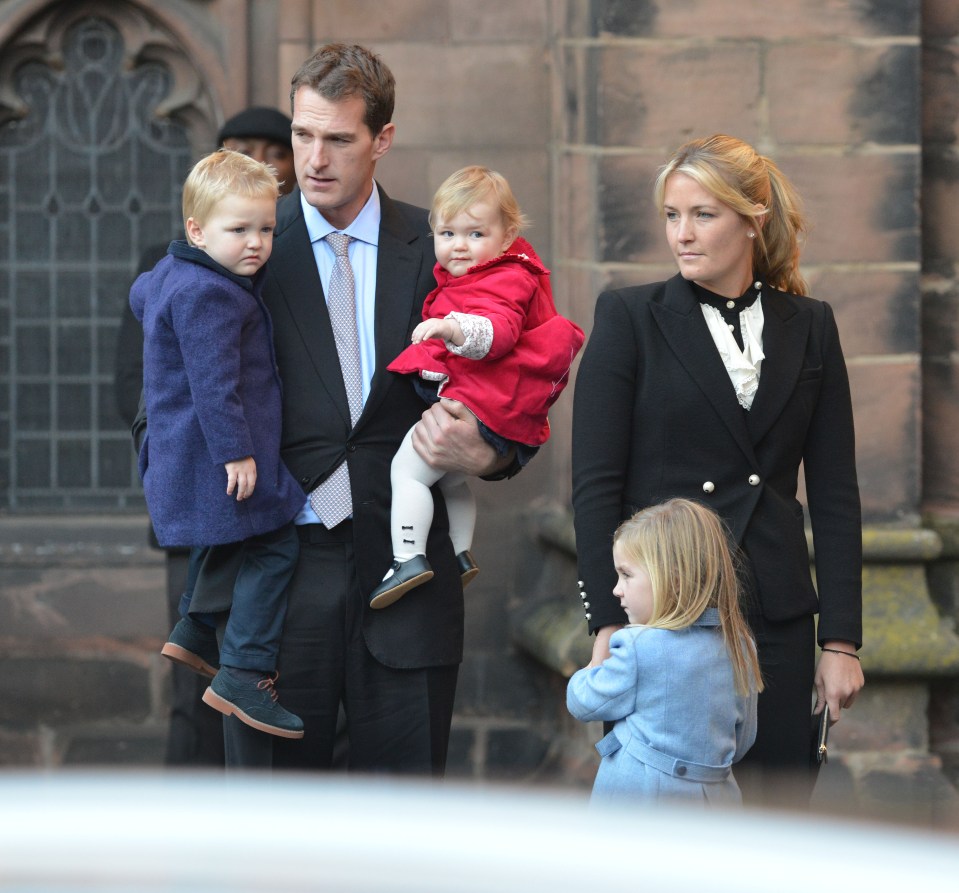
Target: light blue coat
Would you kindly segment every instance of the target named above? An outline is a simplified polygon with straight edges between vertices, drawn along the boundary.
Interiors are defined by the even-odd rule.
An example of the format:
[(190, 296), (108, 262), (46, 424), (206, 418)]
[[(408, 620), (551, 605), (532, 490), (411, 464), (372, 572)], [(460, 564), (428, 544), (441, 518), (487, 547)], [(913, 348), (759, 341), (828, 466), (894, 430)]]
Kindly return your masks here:
[(732, 666), (721, 634), (717, 609), (707, 609), (692, 627), (675, 631), (630, 625), (614, 633), (610, 640), (611, 656), (598, 667), (581, 669), (572, 676), (567, 687), (567, 707), (574, 717), (583, 721), (606, 721), (615, 723), (613, 730), (596, 745), (602, 758), (593, 787), (593, 801), (670, 798), (712, 804), (740, 804), (741, 794), (730, 767), (744, 756), (755, 740), (757, 695), (742, 696), (736, 693)]

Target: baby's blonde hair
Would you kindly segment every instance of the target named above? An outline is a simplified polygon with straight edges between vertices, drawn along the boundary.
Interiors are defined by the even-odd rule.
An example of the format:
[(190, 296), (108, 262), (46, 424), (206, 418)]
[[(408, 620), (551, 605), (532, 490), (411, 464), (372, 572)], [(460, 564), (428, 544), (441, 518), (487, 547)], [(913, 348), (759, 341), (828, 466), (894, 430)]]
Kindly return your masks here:
[(431, 227), (435, 226), (437, 219), (449, 220), (480, 202), (490, 199), (499, 210), (504, 228), (516, 235), (529, 225), (528, 218), (523, 214), (507, 180), (499, 173), (483, 166), (473, 165), (460, 169), (446, 179), (437, 190), (432, 201), (429, 218)]
[(628, 560), (644, 567), (650, 579), (653, 601), (651, 616), (645, 625), (661, 629), (678, 630), (691, 626), (707, 608), (717, 608), (723, 637), (733, 668), (737, 691), (742, 694), (763, 689), (754, 642), (740, 606), (740, 587), (734, 548), (722, 520), (709, 508), (692, 500), (676, 498), (637, 512), (617, 529), (613, 539)]
[(220, 201), (231, 195), (254, 199), (279, 197), (279, 187), (276, 169), (234, 150), (219, 149), (202, 158), (193, 168), (184, 183), (182, 201), (182, 213), (185, 230), (189, 218), (193, 218), (199, 225), (204, 225)]

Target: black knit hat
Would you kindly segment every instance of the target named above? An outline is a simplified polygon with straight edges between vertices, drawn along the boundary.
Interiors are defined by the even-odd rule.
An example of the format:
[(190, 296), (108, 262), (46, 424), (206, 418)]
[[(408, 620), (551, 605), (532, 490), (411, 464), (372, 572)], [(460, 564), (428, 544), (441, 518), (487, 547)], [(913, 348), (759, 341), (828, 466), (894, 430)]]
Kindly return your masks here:
[(280, 111), (269, 107), (251, 107), (240, 112), (226, 121), (220, 131), (217, 144), (222, 144), (225, 139), (232, 138), (257, 137), (292, 147), (291, 134), (291, 119)]

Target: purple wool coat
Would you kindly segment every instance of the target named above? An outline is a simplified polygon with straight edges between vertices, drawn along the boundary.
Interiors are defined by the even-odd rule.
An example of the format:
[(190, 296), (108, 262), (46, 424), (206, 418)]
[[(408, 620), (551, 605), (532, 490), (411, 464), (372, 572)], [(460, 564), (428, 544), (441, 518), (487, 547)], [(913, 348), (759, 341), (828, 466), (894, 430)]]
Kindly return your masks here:
[[(161, 546), (213, 545), (240, 541), (277, 529), (293, 519), (305, 503), (305, 493), (280, 459), (281, 411), (281, 384), (274, 354), (272, 322), (260, 295), (263, 270), (253, 279), (234, 275), (185, 241), (175, 241), (159, 264), (136, 280), (130, 292), (130, 306), (144, 329), (144, 389), (148, 426), (139, 454), (139, 469), (151, 518)], [(253, 495), (240, 503), (227, 493), (225, 463), (253, 456), (258, 472)]]

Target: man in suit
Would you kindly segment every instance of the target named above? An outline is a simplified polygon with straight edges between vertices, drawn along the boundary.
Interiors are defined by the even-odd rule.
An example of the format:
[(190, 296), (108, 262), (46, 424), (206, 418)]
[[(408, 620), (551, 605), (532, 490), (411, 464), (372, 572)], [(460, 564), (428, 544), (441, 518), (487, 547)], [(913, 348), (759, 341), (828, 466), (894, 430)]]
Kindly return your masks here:
[[(463, 591), (439, 494), (427, 550), (435, 576), (412, 597), (380, 612), (368, 608), (368, 596), (390, 564), (390, 462), (408, 427), (417, 424), (413, 442), (423, 458), (437, 468), (502, 478), (516, 471), (515, 456), (501, 457), (481, 438), (474, 419), (462, 405), (447, 400), (426, 410), (406, 377), (390, 374), (385, 367), (407, 345), (433, 281), (434, 259), (426, 210), (392, 200), (373, 179), (375, 166), (393, 144), (394, 79), (384, 62), (361, 46), (328, 45), (319, 49), (294, 75), (292, 89), (294, 161), (298, 188), (279, 204), (274, 244), (264, 295), (272, 316), (277, 359), (284, 386), (283, 459), (304, 488), (305, 505), (297, 521), (301, 544), (300, 560), (290, 588), (276, 687), (282, 703), (305, 720), (302, 741), (282, 740), (256, 732), (230, 716), (224, 723), (228, 767), (330, 768), (338, 710), (342, 701), (349, 732), (349, 765), (352, 770), (440, 774), (444, 771), (458, 665), (463, 654)], [(355, 298), (362, 406), (351, 406), (355, 383), (342, 371), (338, 344), (340, 311), (327, 306), (340, 265), (331, 242), (349, 236), (348, 262)], [(323, 495), (346, 468), (350, 508), (341, 522)], [(223, 610), (226, 602), (198, 591), (192, 610)]]

